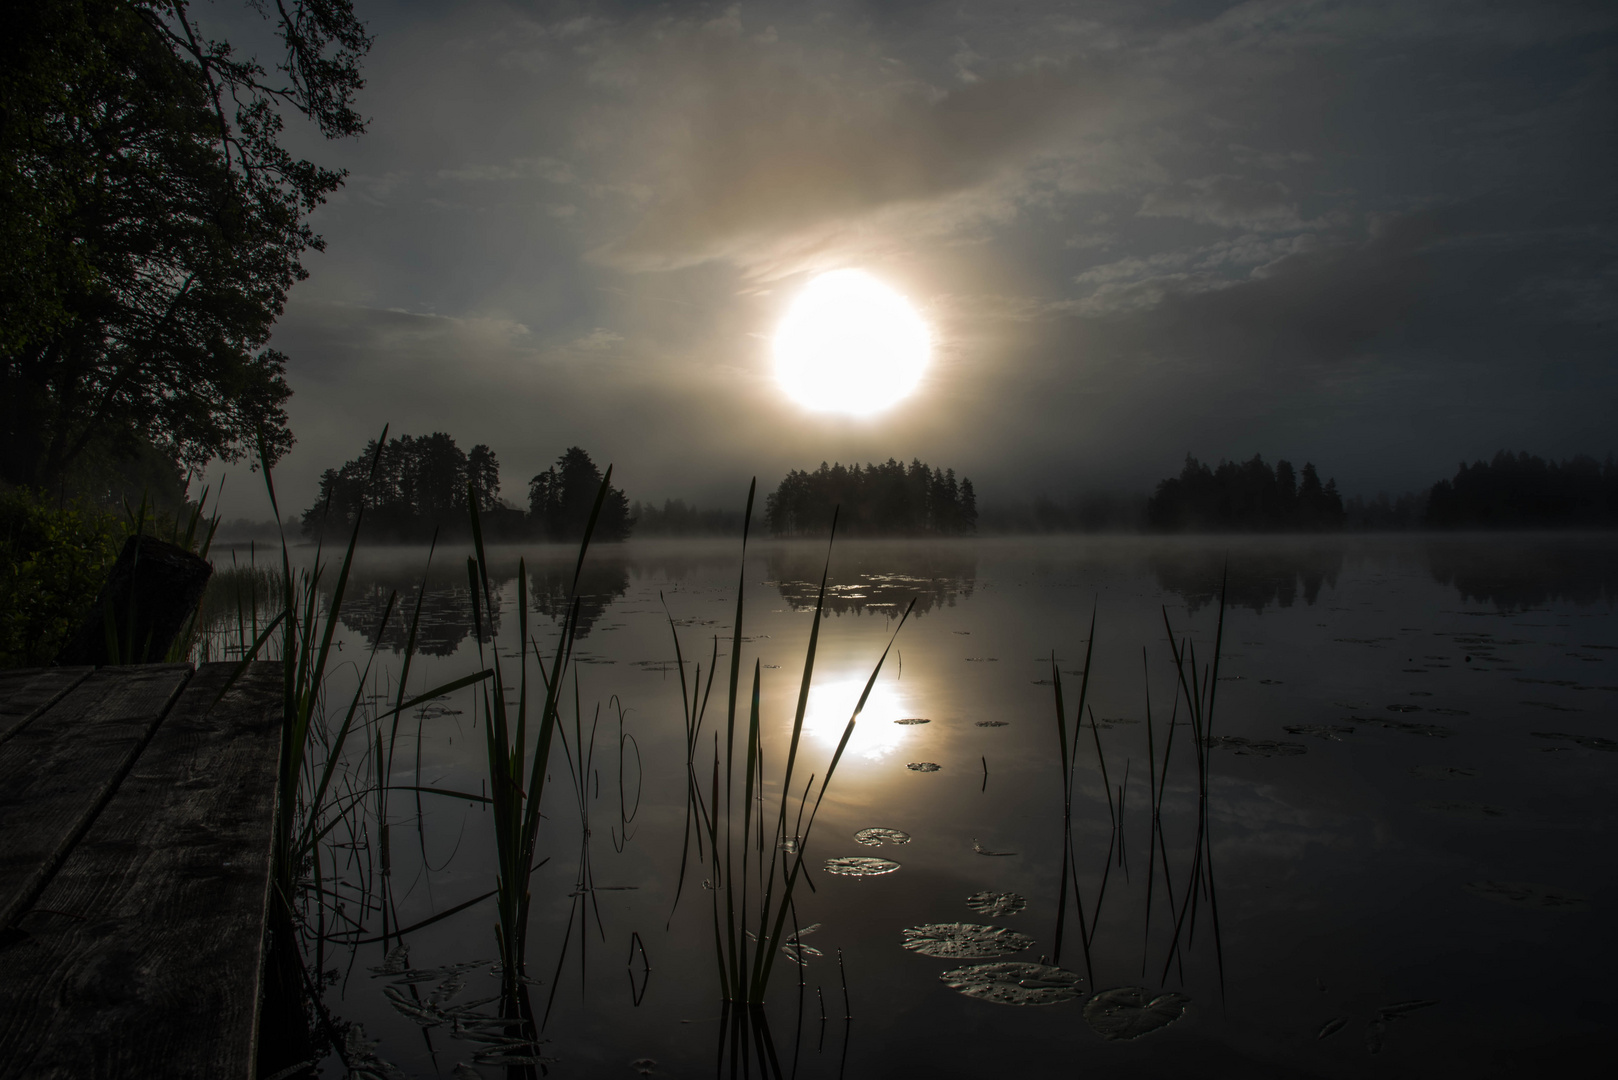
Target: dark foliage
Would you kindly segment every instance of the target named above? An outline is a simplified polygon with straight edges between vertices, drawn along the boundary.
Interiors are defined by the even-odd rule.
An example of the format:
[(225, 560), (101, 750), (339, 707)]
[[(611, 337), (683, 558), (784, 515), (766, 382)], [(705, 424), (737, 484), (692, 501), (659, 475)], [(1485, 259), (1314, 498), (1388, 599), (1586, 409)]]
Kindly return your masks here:
[(1604, 463), (1585, 455), (1563, 462), (1548, 461), (1538, 457), (1501, 451), (1488, 463), (1461, 464), (1454, 479), (1441, 481), (1431, 489), (1424, 520), (1427, 527), (1443, 529), (1608, 528), (1618, 526), (1618, 467), (1610, 456)]
[(975, 533), (977, 517), (975, 489), (969, 479), (956, 480), (954, 470), (935, 470), (914, 458), (908, 468), (890, 457), (887, 463), (849, 466), (823, 464), (814, 472), (793, 470), (766, 499), (765, 517), (771, 532), (781, 535), (824, 533), (830, 526), (834, 510), (840, 506), (839, 530), (850, 535), (876, 536), (959, 535)]
[(119, 517), (108, 512), (76, 504), (62, 506), (28, 491), (0, 489), (0, 667), (35, 666), (49, 663), (99, 591), (128, 531)]
[[(530, 528), (538, 538), (559, 542), (576, 542), (582, 538), (602, 482), (603, 474), (584, 449), (570, 446), (550, 469), (533, 477), (529, 483)], [(610, 488), (605, 496), (591, 543), (626, 539), (634, 523), (629, 514), (629, 505), (622, 489)]]
[(1273, 469), (1258, 455), (1243, 463), (1221, 461), (1213, 470), (1188, 454), (1180, 477), (1161, 480), (1147, 505), (1148, 528), (1159, 531), (1328, 531), (1344, 527), (1345, 510), (1333, 479), (1322, 485), (1312, 463), (1305, 463), (1300, 480), (1290, 463), (1281, 459)]
[(437, 432), (424, 437), (399, 436), (380, 446), (374, 438), (358, 457), (322, 474), (319, 501), (303, 513), (303, 530), (314, 536), (331, 527), (336, 535), (347, 535), (362, 505), (365, 509), (364, 539), (375, 542), (426, 542), (435, 531), (456, 536), (468, 530), (467, 495), (471, 490), (492, 534), (510, 531), (512, 517), (521, 522), (521, 513), (503, 506), (499, 499), (498, 462), (490, 448), (480, 444), (466, 454), (447, 433)]
[(186, 3), (151, 0), (44, 0), (9, 6), (0, 48), (0, 298), (0, 477), (15, 484), (53, 486), (88, 452), (115, 460), (136, 457), (145, 443), (190, 466), (218, 457), (234, 461), (260, 437), (272, 461), (292, 444), (285, 413), (284, 356), (265, 346), (292, 282), (305, 276), (300, 256), (322, 244), (304, 220), (342, 180), (342, 174), (296, 159), (280, 144), (283, 109), (302, 113), (327, 137), (355, 136), (364, 126), (351, 101), (361, 84), (357, 63), (370, 43), (348, 0), (295, 0), (252, 7), (274, 20), (285, 54), (274, 73), (203, 34)]

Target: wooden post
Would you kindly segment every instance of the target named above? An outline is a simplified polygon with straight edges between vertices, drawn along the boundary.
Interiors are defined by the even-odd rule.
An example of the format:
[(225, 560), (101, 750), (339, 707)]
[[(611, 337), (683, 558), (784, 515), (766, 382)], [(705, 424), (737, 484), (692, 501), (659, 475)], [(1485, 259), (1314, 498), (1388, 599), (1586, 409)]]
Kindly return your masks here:
[(184, 548), (145, 535), (128, 538), (106, 584), (82, 623), (56, 658), (56, 665), (96, 665), (161, 662), (198, 607), (212, 569), (210, 563)]

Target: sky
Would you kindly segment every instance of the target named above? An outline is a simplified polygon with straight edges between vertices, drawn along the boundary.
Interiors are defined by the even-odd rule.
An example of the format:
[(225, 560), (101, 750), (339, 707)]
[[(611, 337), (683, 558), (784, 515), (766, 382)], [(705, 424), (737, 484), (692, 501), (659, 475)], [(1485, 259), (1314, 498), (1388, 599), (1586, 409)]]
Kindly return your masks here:
[[(354, 457), (380, 429), (489, 444), (501, 460), (504, 497), (525, 505), (527, 480), (571, 445), (583, 446), (633, 498), (739, 506), (752, 475), (769, 491), (789, 468), (914, 456), (973, 478), (984, 505), (1091, 492), (1144, 491), (1195, 457), (1312, 461), (1349, 495), (1414, 490), (1504, 447), (1557, 457), (1618, 452), (1618, 212), (1618, 4), (1551, 2), (1031, 2), (982, 0), (798, 3), (354, 3), (375, 36), (358, 105), (371, 122), (362, 139), (328, 144), (293, 131), (294, 150), (351, 174), (313, 221), (328, 250), (310, 255), (271, 344), (287, 353), (295, 447), (276, 471), (284, 509), (311, 505), (321, 471)], [(917, 392), (884, 413), (859, 419), (806, 412), (774, 379), (769, 339), (790, 301), (818, 272), (862, 268), (907, 297), (932, 329), (934, 358)], [(226, 514), (268, 517), (256, 478), (232, 476)]]

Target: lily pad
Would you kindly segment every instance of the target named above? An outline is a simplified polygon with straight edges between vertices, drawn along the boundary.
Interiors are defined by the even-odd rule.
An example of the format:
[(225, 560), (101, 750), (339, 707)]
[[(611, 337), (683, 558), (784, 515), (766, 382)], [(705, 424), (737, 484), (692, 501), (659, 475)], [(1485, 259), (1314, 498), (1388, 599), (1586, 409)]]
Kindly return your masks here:
[(1018, 913), (1026, 907), (1027, 899), (1016, 893), (1004, 892), (982, 891), (973, 894), (966, 898), (966, 905), (977, 913), (990, 916), (1000, 916)]
[(1263, 757), (1304, 755), (1308, 749), (1301, 744), (1268, 740), (1251, 740), (1237, 736), (1214, 736), (1205, 740), (1205, 745), (1211, 747), (1225, 747), (1234, 749), (1237, 754)]
[(907, 768), (912, 771), (929, 773), (939, 771), (942, 767), (936, 763), (926, 762), (913, 762), (907, 764)]
[(1137, 987), (1122, 987), (1096, 993), (1084, 1006), (1085, 1021), (1100, 1035), (1109, 1040), (1130, 1040), (1166, 1026), (1181, 1017), (1191, 998), (1177, 993), (1165, 993), (1153, 996), (1150, 991)]
[(911, 835), (899, 830), (880, 827), (873, 827), (860, 830), (852, 837), (856, 842), (866, 846), (879, 847), (886, 843), (897, 845), (908, 843), (911, 839)]
[(1573, 891), (1543, 884), (1486, 880), (1466, 883), (1463, 887), (1475, 895), (1511, 906), (1542, 910), (1585, 910), (1591, 905), (1589, 897)]
[(1317, 1040), (1327, 1038), (1339, 1031), (1348, 1023), (1347, 1019), (1342, 1017), (1334, 1017), (1323, 1023), (1316, 1036)]
[(1537, 738), (1566, 741), (1571, 742), (1586, 749), (1610, 752), (1618, 751), (1618, 741), (1594, 736), (1553, 732), (1533, 732), (1533, 736)]
[(855, 877), (876, 876), (891, 873), (900, 867), (900, 863), (880, 858), (856, 856), (846, 856), (827, 859), (823, 867), (826, 872), (834, 875)]
[(1430, 764), (1414, 766), (1411, 770), (1412, 775), (1426, 779), (1448, 779), (1469, 778), (1477, 776), (1477, 770), (1468, 768)]
[(904, 929), (903, 948), (924, 955), (945, 958), (987, 958), (1001, 956), (1026, 949), (1034, 944), (1034, 938), (1004, 928), (964, 923), (939, 923)]
[(901, 718), (893, 722), (900, 725), (920, 725), (930, 723), (930, 719), (924, 718)]
[(1355, 729), (1351, 726), (1344, 725), (1310, 724), (1284, 725), (1283, 730), (1290, 734), (1299, 735), (1306, 735), (1329, 741), (1342, 741), (1343, 735), (1352, 735)]
[(816, 948), (796, 941), (790, 941), (780, 946), (780, 951), (796, 964), (801, 967), (808, 967), (810, 957), (820, 957), (825, 954)]
[(1451, 737), (1456, 733), (1453, 729), (1435, 724), (1428, 724), (1375, 717), (1354, 716), (1349, 718), (1358, 723), (1373, 725), (1413, 735), (1441, 738)]
[(1447, 802), (1432, 802), (1420, 804), (1423, 809), (1451, 816), (1470, 818), (1496, 818), (1508, 816), (1508, 811), (1499, 807), (1479, 803), (1446, 801)]
[(1008, 726), (1010, 722), (997, 720), (985, 720), (975, 722), (975, 726), (983, 728), (996, 728)]
[(1023, 962), (997, 962), (970, 966), (941, 973), (940, 979), (945, 985), (969, 997), (1005, 1005), (1026, 1006), (1049, 1005), (1082, 997), (1081, 978), (1078, 974), (1053, 966)]

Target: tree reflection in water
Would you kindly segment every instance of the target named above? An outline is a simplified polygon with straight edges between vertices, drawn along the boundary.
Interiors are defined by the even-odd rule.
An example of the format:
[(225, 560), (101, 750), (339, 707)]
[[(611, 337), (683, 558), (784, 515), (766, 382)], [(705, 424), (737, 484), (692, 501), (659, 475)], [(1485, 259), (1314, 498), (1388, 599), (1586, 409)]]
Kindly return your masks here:
[(1154, 552), (1149, 561), (1160, 588), (1181, 596), (1191, 614), (1218, 602), (1222, 579), (1228, 570), (1226, 598), (1227, 606), (1247, 608), (1259, 614), (1267, 607), (1291, 608), (1301, 594), (1306, 605), (1314, 605), (1323, 586), (1335, 588), (1345, 560), (1341, 543), (1325, 542), (1318, 544), (1265, 545), (1259, 548), (1221, 550), (1204, 546), (1171, 551)]
[(1427, 547), (1428, 568), (1437, 583), (1455, 586), (1465, 603), (1491, 603), (1501, 610), (1532, 608), (1565, 601), (1581, 606), (1618, 602), (1618, 563), (1611, 534), (1575, 538), (1564, 535), (1542, 537), (1489, 537), (1487, 542), (1480, 542), (1478, 537), (1432, 540)]
[[(917, 616), (939, 607), (953, 607), (959, 599), (970, 599), (976, 586), (977, 554), (970, 546), (946, 544), (886, 545), (862, 545), (855, 541), (840, 550), (832, 560), (824, 609), (837, 614), (880, 614), (890, 619), (897, 618), (914, 596)], [(785, 545), (764, 551), (769, 582), (794, 610), (811, 610), (815, 604), (823, 555), (805, 546)], [(895, 565), (905, 566), (907, 573), (892, 572)]]

